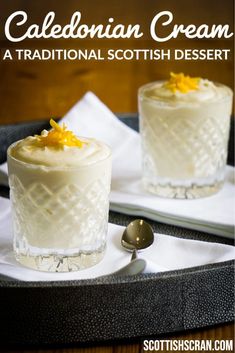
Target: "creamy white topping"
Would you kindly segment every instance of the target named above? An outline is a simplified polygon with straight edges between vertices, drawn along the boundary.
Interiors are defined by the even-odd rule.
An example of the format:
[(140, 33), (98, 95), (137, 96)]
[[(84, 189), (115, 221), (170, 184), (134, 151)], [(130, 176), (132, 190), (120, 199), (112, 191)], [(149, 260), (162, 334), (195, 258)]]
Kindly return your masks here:
[(109, 156), (111, 152), (109, 147), (103, 143), (97, 140), (89, 138), (84, 139), (79, 137), (80, 140), (85, 142), (81, 148), (77, 147), (64, 146), (60, 147), (56, 146), (44, 146), (38, 142), (37, 136), (31, 136), (19, 141), (11, 148), (10, 152), (11, 156), (20, 161), (32, 164), (37, 165), (56, 167), (73, 167), (89, 165), (97, 162), (103, 160)]
[(144, 90), (144, 96), (152, 99), (162, 101), (169, 102), (173, 104), (188, 103), (198, 103), (212, 101), (217, 101), (217, 100), (232, 94), (232, 91), (226, 86), (219, 84), (214, 83), (206, 79), (200, 79), (199, 86), (198, 90), (192, 90), (186, 93), (182, 93), (179, 91), (173, 92), (169, 89), (165, 87), (165, 81), (158, 81), (146, 86)]

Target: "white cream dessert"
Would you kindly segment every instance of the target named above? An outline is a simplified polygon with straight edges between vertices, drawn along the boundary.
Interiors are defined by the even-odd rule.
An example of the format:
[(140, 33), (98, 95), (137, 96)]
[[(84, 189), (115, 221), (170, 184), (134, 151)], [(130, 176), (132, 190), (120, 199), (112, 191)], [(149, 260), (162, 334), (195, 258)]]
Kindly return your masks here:
[[(51, 119), (52, 130), (48, 132), (44, 130), (41, 135), (31, 136), (15, 143), (8, 149), (8, 166), (9, 170), (15, 241), (14, 246), (16, 254), (19, 260), (29, 266), (48, 271), (54, 271), (58, 263), (55, 257), (60, 258), (61, 265), (59, 271), (65, 271), (87, 267), (99, 261), (103, 255), (106, 239), (111, 175), (111, 152), (108, 146), (101, 142), (90, 138), (78, 138), (64, 126), (60, 126)], [(51, 269), (44, 262), (52, 262)], [(39, 254), (42, 250), (39, 265)], [(62, 260), (66, 256), (66, 261)]]
[(150, 191), (163, 196), (186, 198), (205, 196), (216, 191), (220, 187), (224, 177), (224, 171), (227, 155), (227, 146), (232, 104), (232, 92), (230, 88), (201, 78), (192, 78), (183, 74), (172, 74), (170, 80), (151, 83), (140, 88), (139, 95), (139, 103), (140, 121), (142, 138), (144, 167), (143, 174), (144, 185)]
[[(41, 144), (40, 136), (30, 136), (20, 141), (13, 146), (11, 150), (11, 156), (16, 159), (23, 162), (28, 163), (35, 165), (40, 165), (44, 167), (59, 167), (63, 166), (63, 168), (70, 167), (77, 167), (86, 166), (97, 162), (106, 158), (110, 153), (110, 149), (104, 144), (99, 141), (90, 138), (88, 139), (79, 138), (82, 143), (81, 149), (76, 146), (68, 146), (64, 145), (59, 147), (57, 146), (45, 146)], [(44, 130), (42, 135), (46, 136), (48, 135), (48, 131)]]

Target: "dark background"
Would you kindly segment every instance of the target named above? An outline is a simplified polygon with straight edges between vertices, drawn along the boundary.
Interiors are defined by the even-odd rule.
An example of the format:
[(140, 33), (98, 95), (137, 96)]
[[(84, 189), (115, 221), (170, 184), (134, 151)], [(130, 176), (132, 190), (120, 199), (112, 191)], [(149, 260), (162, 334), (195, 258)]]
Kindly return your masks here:
[[(163, 1), (153, 0), (129, 0), (125, 1), (115, 0), (43, 0), (39, 1), (25, 0), (0, 0), (0, 35), (1, 59), (5, 48), (82, 48), (160, 48), (227, 48), (233, 50), (233, 39), (192, 40), (181, 38), (164, 43), (153, 42), (148, 34), (151, 21), (155, 14), (163, 10), (171, 10), (174, 16), (174, 23), (181, 24), (229, 24), (231, 32), (233, 28), (233, 0), (167, 0)], [(233, 59), (230, 54), (230, 60), (226, 61), (138, 61), (104, 61), (44, 61), (0, 61), (0, 124), (23, 121), (43, 119), (53, 116), (62, 116), (86, 91), (91, 90), (96, 94), (115, 112), (137, 112), (137, 88), (147, 82), (168, 77), (170, 71), (183, 72), (191, 75), (200, 76), (226, 84), (233, 88), (233, 78), (234, 74)], [(145, 35), (141, 39), (107, 40), (103, 39), (63, 40), (26, 40), (20, 43), (11, 43), (4, 37), (4, 25), (8, 16), (16, 10), (23, 10), (27, 12), (29, 17), (29, 23), (41, 24), (48, 11), (56, 11), (56, 23), (67, 24), (75, 11), (82, 11), (82, 23), (91, 24), (107, 23), (109, 17), (114, 17), (116, 23), (131, 24), (139, 23)]]

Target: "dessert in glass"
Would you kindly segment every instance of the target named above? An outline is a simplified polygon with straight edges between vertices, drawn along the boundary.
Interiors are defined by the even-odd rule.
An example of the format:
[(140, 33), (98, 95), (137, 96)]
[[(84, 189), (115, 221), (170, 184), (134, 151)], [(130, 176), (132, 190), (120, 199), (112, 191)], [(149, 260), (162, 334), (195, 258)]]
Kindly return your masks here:
[(192, 78), (181, 73), (177, 74), (171, 73), (170, 81), (158, 81), (144, 85), (139, 90), (139, 105), (140, 127), (142, 144), (143, 176), (143, 184), (146, 190), (159, 196), (173, 198), (196, 198), (208, 196), (215, 193), (222, 187), (224, 180), (227, 155), (227, 149), (233, 93), (231, 89), (224, 85), (199, 78)]
[(65, 125), (61, 126), (51, 119), (52, 130), (48, 131), (44, 130), (40, 135), (30, 136), (11, 145), (8, 150), (8, 161), (10, 192), (10, 197), (12, 205), (14, 240), (14, 251), (17, 260), (25, 266), (42, 271), (63, 272), (80, 270), (95, 265), (103, 258), (106, 245), (106, 240), (108, 221), (109, 199), (111, 176), (111, 152), (109, 147), (102, 142), (89, 138), (79, 138), (67, 129)]

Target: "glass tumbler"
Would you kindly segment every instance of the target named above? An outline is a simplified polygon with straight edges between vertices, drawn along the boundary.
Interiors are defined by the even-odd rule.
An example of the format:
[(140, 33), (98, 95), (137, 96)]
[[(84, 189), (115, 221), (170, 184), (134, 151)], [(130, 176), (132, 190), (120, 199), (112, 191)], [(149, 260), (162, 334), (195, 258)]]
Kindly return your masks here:
[(54, 167), (35, 165), (18, 160), (11, 156), (11, 149), (14, 144), (8, 148), (8, 161), (10, 192), (10, 197), (12, 206), (14, 239), (13, 245), (16, 258), (19, 262), (28, 267), (43, 271), (60, 272), (75, 271), (95, 265), (103, 258), (105, 250), (108, 221), (109, 199), (111, 176), (111, 150), (108, 158), (78, 167)]
[(154, 82), (141, 87), (138, 94), (139, 108), (140, 128), (142, 144), (142, 163), (143, 167), (142, 176), (144, 188), (148, 191), (162, 197), (188, 199), (208, 196), (217, 192), (222, 186), (224, 181), (227, 156), (227, 150), (233, 94), (230, 88), (215, 83), (216, 87), (224, 87), (224, 93), (218, 100), (198, 102), (190, 102), (177, 104), (171, 101), (156, 99), (148, 94), (158, 82)]

